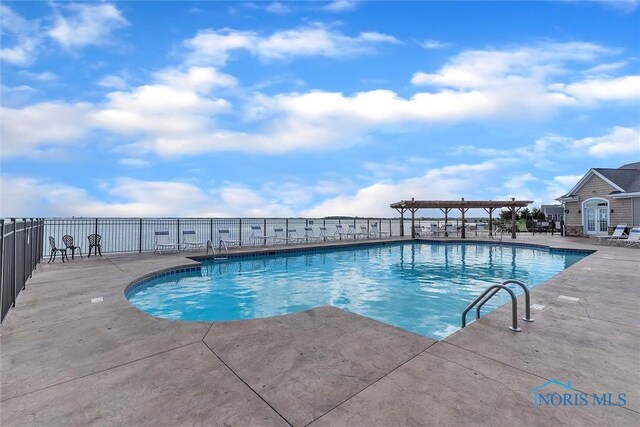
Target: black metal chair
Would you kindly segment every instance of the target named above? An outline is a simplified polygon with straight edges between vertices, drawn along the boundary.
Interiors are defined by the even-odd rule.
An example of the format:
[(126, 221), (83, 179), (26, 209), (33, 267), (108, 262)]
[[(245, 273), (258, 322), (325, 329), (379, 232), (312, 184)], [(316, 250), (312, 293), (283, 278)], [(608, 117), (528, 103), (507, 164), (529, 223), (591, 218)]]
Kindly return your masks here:
[(51, 247), (51, 251), (50, 258), (48, 262), (48, 263), (55, 262), (55, 259), (58, 251), (59, 252), (61, 253), (62, 260), (64, 264), (65, 260), (65, 256), (68, 260), (66, 249), (58, 249), (55, 243), (55, 239), (51, 236), (49, 236), (49, 242)]
[(72, 236), (68, 235), (64, 235), (62, 238), (66, 250), (71, 250), (72, 252), (72, 260), (76, 258), (74, 258), (75, 253), (75, 249), (79, 251), (79, 255), (83, 258), (82, 254), (81, 247), (77, 246), (74, 245), (74, 240)]
[(101, 235), (97, 234), (92, 234), (88, 236), (89, 246), (89, 253), (88, 258), (89, 256), (90, 258), (92, 249), (94, 250), (94, 255), (95, 255), (99, 254), (102, 258), (101, 247)]

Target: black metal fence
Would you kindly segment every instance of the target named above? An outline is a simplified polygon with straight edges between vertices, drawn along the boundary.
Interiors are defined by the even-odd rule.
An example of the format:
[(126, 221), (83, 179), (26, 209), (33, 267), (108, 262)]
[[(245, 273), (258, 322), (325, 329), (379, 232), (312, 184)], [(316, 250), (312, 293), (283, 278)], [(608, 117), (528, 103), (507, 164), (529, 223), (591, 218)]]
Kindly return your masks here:
[(0, 322), (4, 319), (10, 308), (14, 306), (18, 295), (26, 286), (26, 282), (40, 261), (43, 251), (44, 219), (28, 219), (24, 218), (20, 220), (13, 218), (9, 220), (0, 219), (0, 297), (1, 315)]
[[(75, 246), (79, 246), (84, 254), (88, 253), (88, 235), (97, 234), (101, 236), (101, 249), (103, 253), (150, 252), (156, 250), (154, 231), (168, 231), (170, 241), (182, 243), (184, 231), (194, 231), (196, 239), (204, 242), (208, 240), (215, 242), (220, 240), (219, 230), (229, 230), (229, 235), (224, 236), (226, 240), (240, 240), (243, 246), (262, 245), (265, 241), (261, 239), (252, 239), (252, 226), (260, 226), (261, 236), (272, 236), (274, 228), (295, 229), (294, 237), (303, 237), (305, 233), (304, 227), (312, 227), (316, 236), (319, 232), (319, 227), (326, 227), (329, 234), (334, 234), (337, 224), (342, 224), (346, 233), (348, 225), (354, 225), (357, 232), (372, 232), (377, 225), (377, 230), (388, 236), (410, 235), (411, 221), (405, 218), (401, 232), (401, 222), (399, 218), (350, 218), (344, 219), (322, 218), (46, 218), (44, 222), (45, 241), (42, 254), (48, 256), (51, 250), (47, 236), (53, 237), (57, 247), (64, 248), (61, 237), (68, 235), (73, 237)], [(436, 219), (416, 219), (416, 225), (436, 223), (441, 226), (445, 221)], [(458, 226), (458, 219), (451, 218), (448, 223)]]

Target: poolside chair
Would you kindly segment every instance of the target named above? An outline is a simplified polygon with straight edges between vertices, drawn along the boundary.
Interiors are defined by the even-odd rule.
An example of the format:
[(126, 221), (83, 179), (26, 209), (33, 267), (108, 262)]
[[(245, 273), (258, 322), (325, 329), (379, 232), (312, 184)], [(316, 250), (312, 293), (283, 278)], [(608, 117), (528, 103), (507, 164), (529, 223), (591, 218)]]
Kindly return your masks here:
[(230, 229), (218, 229), (218, 236), (219, 242), (218, 247), (220, 252), (223, 246), (226, 251), (229, 247), (236, 246), (241, 246), (241, 240), (232, 240), (230, 237)]
[(168, 230), (163, 230), (161, 231), (154, 231), (155, 239), (155, 248), (154, 252), (162, 253), (168, 249), (172, 252), (174, 251), (178, 251), (178, 246), (175, 242), (170, 239), (170, 235)]
[(336, 224), (336, 231), (335, 233), (340, 240), (344, 237), (345, 239), (349, 238), (350, 234), (347, 230), (347, 232), (345, 232), (342, 224)]
[(422, 234), (423, 229), (422, 225), (414, 225), (414, 234), (416, 237), (420, 237)]
[(201, 240), (199, 240), (196, 236), (195, 230), (182, 230), (183, 240), (182, 244), (184, 250), (190, 249), (188, 250), (199, 249), (206, 244)]
[(93, 249), (94, 253), (94, 255), (98, 255), (99, 254), (102, 258), (101, 247), (101, 235), (95, 233), (88, 236), (89, 248), (88, 258), (89, 256), (90, 258), (92, 249)]
[(604, 234), (600, 235), (590, 236), (590, 239), (594, 239), (596, 244), (600, 244), (604, 239), (610, 243), (614, 240), (620, 239), (623, 235), (624, 231), (626, 230), (627, 224), (618, 224), (615, 229), (612, 235), (608, 235)]
[(290, 242), (299, 243), (302, 238), (298, 236), (297, 235), (297, 229), (293, 228), (287, 228), (286, 232), (286, 236)]
[[(640, 246), (640, 226), (636, 226), (631, 229), (631, 231), (629, 231), (629, 235), (625, 241), (624, 239), (624, 246), (628, 248), (632, 246)], [(617, 240), (613, 243), (623, 242), (623, 240)]]
[(55, 259), (58, 252), (62, 253), (61, 254), (62, 260), (64, 264), (66, 256), (67, 260), (68, 260), (66, 249), (58, 249), (55, 243), (55, 239), (51, 236), (49, 236), (49, 242), (51, 247), (51, 251), (50, 258), (48, 262), (48, 263), (55, 262)]
[(275, 227), (273, 228), (274, 232), (274, 241), (277, 245), (277, 243), (282, 243), (287, 244), (291, 241), (290, 240), (287, 234), (285, 234), (284, 228), (280, 227)]
[(316, 242), (320, 240), (321, 236), (317, 235), (315, 235), (312, 227), (304, 227), (304, 237), (300, 237), (299, 240), (301, 242)]
[(445, 235), (450, 236), (453, 234), (458, 235), (458, 231), (456, 227), (455, 227), (451, 224), (446, 224), (445, 227)]
[(485, 229), (485, 225), (483, 224), (477, 224), (476, 227), (476, 236), (478, 236), (478, 237), (482, 235), (488, 236), (488, 230)]
[(70, 250), (72, 251), (72, 260), (74, 259), (75, 251), (75, 250), (79, 250), (79, 255), (83, 258), (82, 254), (81, 247), (74, 245), (74, 240), (72, 236), (68, 235), (64, 235), (62, 238), (63, 243), (65, 244), (65, 248), (67, 251)]
[(252, 231), (250, 236), (250, 240), (253, 245), (260, 243), (265, 246), (269, 240), (273, 240), (275, 236), (268, 236), (264, 235), (262, 229), (260, 225), (251, 225), (251, 229)]
[(369, 234), (374, 237), (382, 238), (384, 235), (384, 237), (388, 237), (389, 233), (385, 231), (380, 231), (378, 227), (378, 223), (374, 223), (370, 224), (370, 230)]
[(327, 228), (324, 226), (320, 226), (322, 227), (319, 227), (320, 232), (319, 235), (319, 239), (323, 240), (324, 241), (331, 240), (335, 240), (339, 237), (334, 234), (329, 234)]

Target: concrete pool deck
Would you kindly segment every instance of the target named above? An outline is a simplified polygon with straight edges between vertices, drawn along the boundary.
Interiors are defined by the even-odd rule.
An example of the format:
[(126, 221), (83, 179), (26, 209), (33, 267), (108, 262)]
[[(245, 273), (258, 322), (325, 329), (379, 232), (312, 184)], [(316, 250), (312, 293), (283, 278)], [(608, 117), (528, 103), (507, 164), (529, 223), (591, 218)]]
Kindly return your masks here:
[[(197, 263), (187, 258), (197, 253), (108, 255), (65, 263), (40, 264), (0, 328), (0, 423), (4, 425), (257, 425), (367, 426), (422, 425), (584, 425), (640, 426), (640, 250), (592, 245), (585, 239), (522, 235), (515, 243), (535, 243), (558, 247), (598, 251), (532, 290), (532, 303), (546, 306), (541, 310), (533, 310), (534, 323), (521, 323), (522, 333), (507, 331), (511, 307), (504, 306), (439, 342), (329, 306), (280, 317), (232, 322), (197, 323), (163, 320), (146, 315), (129, 304), (123, 293), (128, 283), (157, 270)], [(583, 406), (533, 407), (533, 389), (552, 379), (572, 385), (571, 393), (599, 393), (626, 394), (627, 406)], [(547, 390), (565, 393), (556, 383)], [(576, 301), (557, 298), (562, 295), (581, 299)], [(99, 296), (103, 302), (90, 303)]]

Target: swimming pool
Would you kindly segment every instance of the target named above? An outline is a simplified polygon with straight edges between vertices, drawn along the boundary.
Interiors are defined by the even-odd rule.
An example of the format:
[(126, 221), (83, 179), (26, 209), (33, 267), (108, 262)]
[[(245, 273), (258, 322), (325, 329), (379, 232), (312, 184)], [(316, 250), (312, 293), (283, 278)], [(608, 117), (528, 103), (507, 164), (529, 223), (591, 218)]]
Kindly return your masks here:
[[(203, 264), (201, 268), (153, 279), (126, 292), (128, 300), (142, 311), (161, 318), (195, 321), (223, 321), (266, 317), (301, 311), (323, 305), (331, 305), (435, 339), (442, 339), (460, 328), (460, 315), (467, 305), (491, 284), (500, 283), (508, 279), (522, 280), (531, 288), (550, 278), (586, 256), (587, 252), (575, 252), (490, 244), (415, 242), (394, 244), (358, 246), (347, 249), (248, 258)], [(484, 312), (489, 312), (507, 301), (508, 296), (499, 294), (485, 306)]]

